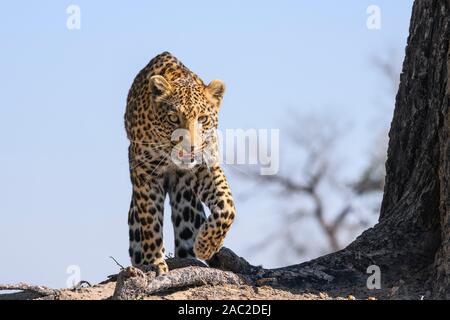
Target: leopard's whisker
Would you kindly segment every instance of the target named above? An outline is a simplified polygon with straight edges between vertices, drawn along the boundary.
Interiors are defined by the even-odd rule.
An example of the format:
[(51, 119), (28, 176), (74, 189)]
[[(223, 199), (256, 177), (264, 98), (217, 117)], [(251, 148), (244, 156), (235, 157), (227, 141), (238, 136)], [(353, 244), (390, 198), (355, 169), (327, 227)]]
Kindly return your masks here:
[[(131, 167), (130, 166), (130, 170), (132, 170), (141, 165), (146, 163), (150, 163), (151, 159), (150, 157), (144, 157), (144, 159), (140, 160), (139, 160), (137, 164)], [(166, 160), (169, 155), (164, 153), (161, 154), (164, 156), (163, 161), (165, 158)]]
[(152, 175), (161, 164), (161, 163), (167, 159), (169, 155), (167, 154), (165, 157), (160, 160), (160, 161), (150, 174), (151, 177)]
[(170, 145), (170, 142), (160, 143), (155, 143), (143, 141), (128, 140), (133, 144), (137, 144), (152, 147), (161, 147)]
[[(139, 154), (138, 156), (142, 157), (142, 159), (138, 159), (132, 158), (130, 160), (131, 163), (133, 163), (137, 160), (139, 160), (136, 164), (129, 168), (131, 169), (131, 170), (142, 164), (150, 162), (152, 155), (143, 153), (144, 154)], [(162, 150), (158, 150), (159, 153), (166, 157), (170, 154), (167, 153)], [(136, 155), (135, 157), (137, 157)]]
[(244, 170), (238, 168), (234, 165), (230, 164), (227, 164), (225, 163), (226, 166), (237, 171), (239, 171), (239, 172), (244, 174), (247, 175), (247, 176), (252, 178), (252, 177), (249, 173)]

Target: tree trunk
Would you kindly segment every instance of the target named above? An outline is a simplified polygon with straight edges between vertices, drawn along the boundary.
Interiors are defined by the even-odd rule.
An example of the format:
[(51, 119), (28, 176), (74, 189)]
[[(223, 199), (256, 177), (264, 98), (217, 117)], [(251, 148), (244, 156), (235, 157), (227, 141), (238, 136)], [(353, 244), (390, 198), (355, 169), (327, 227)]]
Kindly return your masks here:
[(264, 277), (273, 278), (276, 283), (288, 288), (327, 290), (366, 290), (367, 268), (371, 265), (377, 265), (381, 269), (382, 288), (380, 292), (389, 295), (400, 287), (409, 292), (412, 298), (427, 294), (439, 298), (450, 298), (450, 155), (449, 68), (450, 0), (416, 0), (414, 4), (406, 53), (394, 115), (389, 135), (390, 139), (386, 169), (386, 181), (379, 222), (376, 226), (366, 231), (345, 249), (302, 264), (266, 271)]

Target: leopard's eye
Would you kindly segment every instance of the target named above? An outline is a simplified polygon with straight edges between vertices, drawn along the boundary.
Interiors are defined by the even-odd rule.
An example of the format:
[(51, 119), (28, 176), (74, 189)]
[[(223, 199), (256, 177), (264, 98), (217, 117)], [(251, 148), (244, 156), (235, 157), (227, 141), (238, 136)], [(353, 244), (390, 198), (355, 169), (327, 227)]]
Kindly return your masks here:
[(198, 117), (198, 122), (202, 124), (206, 123), (208, 119), (208, 117), (206, 116), (202, 116)]
[(175, 114), (169, 114), (168, 118), (170, 122), (171, 122), (175, 124), (179, 123), (179, 117)]

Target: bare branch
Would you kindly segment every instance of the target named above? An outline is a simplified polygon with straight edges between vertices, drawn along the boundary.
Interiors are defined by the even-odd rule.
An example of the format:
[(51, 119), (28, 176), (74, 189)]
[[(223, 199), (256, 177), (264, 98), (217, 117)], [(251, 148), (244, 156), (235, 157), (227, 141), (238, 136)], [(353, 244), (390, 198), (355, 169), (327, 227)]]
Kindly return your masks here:
[(350, 214), (352, 210), (352, 206), (350, 205), (348, 205), (344, 207), (336, 217), (333, 223), (332, 224), (331, 229), (336, 233), (343, 223), (348, 215)]
[(123, 270), (124, 269), (123, 265), (120, 264), (114, 257), (110, 256), (109, 258), (110, 258), (115, 262), (118, 267), (119, 265), (120, 270)]
[[(224, 285), (228, 284), (235, 285), (253, 285), (254, 283), (250, 275), (264, 270), (260, 267), (251, 266), (245, 259), (238, 257), (232, 250), (223, 247), (210, 262), (211, 265), (215, 265), (224, 269), (228, 269), (232, 271), (226, 271), (214, 268), (209, 268), (202, 266), (190, 266), (172, 270), (165, 274), (157, 276), (155, 272), (145, 272), (133, 267), (126, 268), (119, 273), (117, 277), (117, 282), (114, 294), (112, 299), (123, 300), (136, 299), (164, 291), (188, 287), (206, 285)], [(234, 272), (242, 272), (243, 274), (239, 274)]]
[(24, 283), (17, 283), (19, 284), (5, 285), (0, 285), (0, 291), (11, 290), (17, 290), (24, 291), (18, 295), (16, 294), (10, 294), (16, 296), (15, 298), (18, 299), (22, 298), (25, 296), (30, 296), (31, 294), (31, 298), (36, 298), (50, 296), (56, 296), (59, 292), (59, 290), (49, 288), (45, 286), (41, 286), (31, 285)]

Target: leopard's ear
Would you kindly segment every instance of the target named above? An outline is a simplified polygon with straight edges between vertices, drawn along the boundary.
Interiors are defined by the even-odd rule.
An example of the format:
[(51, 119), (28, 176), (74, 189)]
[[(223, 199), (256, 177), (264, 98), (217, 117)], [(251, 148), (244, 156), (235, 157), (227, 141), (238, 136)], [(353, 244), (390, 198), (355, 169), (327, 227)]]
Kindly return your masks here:
[(206, 91), (209, 97), (214, 101), (218, 103), (220, 103), (225, 91), (225, 85), (223, 81), (219, 80), (212, 80), (206, 88)]
[(171, 86), (163, 76), (159, 75), (155, 75), (155, 76), (150, 77), (149, 81), (150, 85), (150, 89), (152, 96), (158, 99), (169, 96), (172, 90)]

